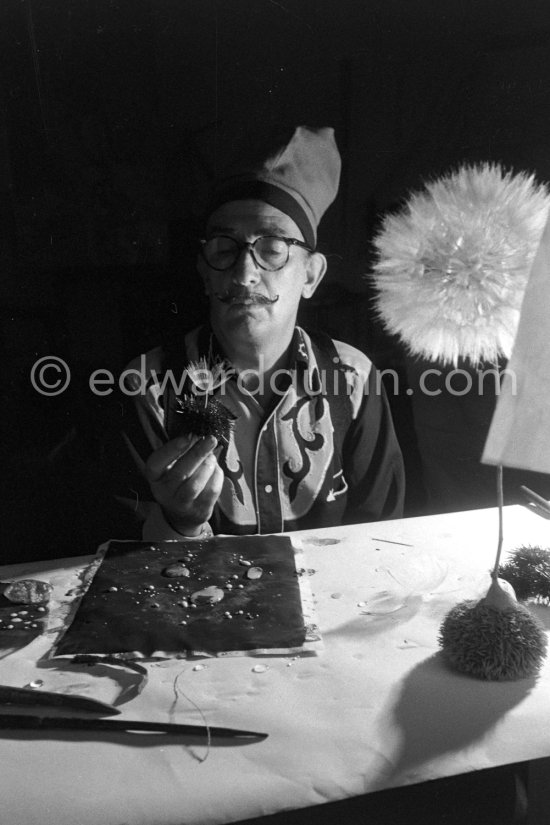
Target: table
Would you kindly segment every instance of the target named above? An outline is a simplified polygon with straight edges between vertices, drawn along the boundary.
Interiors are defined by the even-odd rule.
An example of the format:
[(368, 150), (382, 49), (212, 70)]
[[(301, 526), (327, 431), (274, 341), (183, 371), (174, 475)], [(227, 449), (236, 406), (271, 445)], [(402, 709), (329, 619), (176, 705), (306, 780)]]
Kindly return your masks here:
[[(246, 656), (205, 660), (197, 671), (195, 661), (171, 660), (148, 663), (149, 682), (141, 694), (121, 707), (126, 718), (195, 722), (267, 731), (270, 737), (263, 742), (206, 746), (142, 735), (63, 732), (47, 737), (23, 731), (0, 731), (0, 821), (16, 825), (214, 825), (351, 798), (358, 795), (525, 760), (537, 760), (550, 755), (550, 662), (546, 662), (538, 680), (487, 684), (449, 671), (442, 661), (437, 642), (439, 624), (449, 608), (462, 599), (481, 597), (487, 588), (497, 542), (497, 510), (473, 511), (289, 534), (304, 548), (324, 646), (318, 656), (270, 658), (265, 672), (252, 671), (258, 660)], [(72, 691), (112, 701), (121, 687), (115, 680), (83, 670), (63, 671), (38, 661), (51, 644), (51, 633), (0, 660), (0, 682), (21, 686), (39, 677), (44, 689)], [(89, 557), (1, 568), (0, 579), (38, 575), (52, 582), (59, 609), (53, 620), (59, 624), (77, 586), (79, 574)], [(550, 545), (550, 522), (520, 506), (510, 506), (504, 512), (505, 552), (523, 544)], [(536, 610), (550, 628), (550, 607)], [(174, 680), (182, 688), (174, 711)]]

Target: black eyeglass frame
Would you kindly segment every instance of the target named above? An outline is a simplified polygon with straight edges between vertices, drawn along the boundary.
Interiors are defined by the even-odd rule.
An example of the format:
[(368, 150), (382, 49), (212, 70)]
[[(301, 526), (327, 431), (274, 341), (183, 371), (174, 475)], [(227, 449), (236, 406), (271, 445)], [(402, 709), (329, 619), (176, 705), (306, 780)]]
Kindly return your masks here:
[[(265, 271), (274, 272), (279, 271), (284, 268), (288, 262), (290, 255), (290, 246), (297, 246), (306, 250), (311, 253), (314, 252), (308, 244), (300, 240), (276, 235), (266, 235), (260, 236), (252, 242), (239, 241), (232, 236), (220, 235), (214, 235), (210, 238), (204, 239), (200, 239), (201, 248), (200, 252), (207, 265), (213, 270), (221, 272), (227, 271), (233, 267), (237, 262), (244, 249), (250, 250), (251, 255), (254, 262), (258, 267)], [(279, 266), (274, 269), (263, 266), (254, 253), (254, 247), (260, 241), (266, 239), (275, 239), (284, 242), (287, 248), (287, 256), (285, 261)], [(222, 238), (232, 241), (238, 250), (234, 260), (229, 266), (222, 268), (213, 266), (207, 259), (204, 248), (209, 241)]]

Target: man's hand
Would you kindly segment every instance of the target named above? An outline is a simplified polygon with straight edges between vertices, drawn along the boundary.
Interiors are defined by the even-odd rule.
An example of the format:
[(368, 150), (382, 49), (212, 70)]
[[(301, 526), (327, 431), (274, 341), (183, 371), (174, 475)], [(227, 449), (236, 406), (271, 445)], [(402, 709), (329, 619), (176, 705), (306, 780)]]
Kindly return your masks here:
[(221, 492), (224, 476), (213, 453), (217, 443), (214, 437), (199, 438), (195, 436), (184, 436), (169, 441), (151, 454), (146, 465), (146, 473), (154, 497), (161, 507), (165, 517), (173, 529), (185, 536), (191, 537), (199, 534), (202, 525), (211, 517), (214, 506)]

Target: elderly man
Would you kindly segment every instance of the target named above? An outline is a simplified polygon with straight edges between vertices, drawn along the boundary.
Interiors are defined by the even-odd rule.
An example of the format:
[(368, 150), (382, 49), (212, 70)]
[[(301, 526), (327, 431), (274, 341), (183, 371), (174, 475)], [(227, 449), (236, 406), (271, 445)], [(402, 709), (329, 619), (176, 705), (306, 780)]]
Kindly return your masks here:
[[(382, 385), (369, 360), (358, 350), (322, 335), (309, 335), (295, 324), (299, 302), (312, 296), (326, 272), (326, 258), (315, 249), (318, 222), (337, 194), (341, 164), (332, 129), (298, 128), (281, 150), (256, 167), (223, 179), (214, 190), (209, 206), (197, 266), (210, 302), (210, 324), (188, 333), (179, 352), (151, 351), (145, 358), (146, 387), (139, 387), (139, 359), (130, 366), (125, 388), (134, 398), (138, 416), (125, 423), (124, 439), (142, 477), (146, 478), (154, 501), (134, 500), (135, 483), (130, 483), (126, 498), (143, 517), (143, 538), (152, 539), (205, 537), (213, 532), (236, 534), (270, 533), (401, 516), (404, 486), (402, 460)], [(177, 394), (197, 392), (190, 365), (202, 361), (209, 369), (222, 363), (221, 375), (203, 403), (215, 396), (231, 414), (233, 424), (228, 439), (178, 434)]]

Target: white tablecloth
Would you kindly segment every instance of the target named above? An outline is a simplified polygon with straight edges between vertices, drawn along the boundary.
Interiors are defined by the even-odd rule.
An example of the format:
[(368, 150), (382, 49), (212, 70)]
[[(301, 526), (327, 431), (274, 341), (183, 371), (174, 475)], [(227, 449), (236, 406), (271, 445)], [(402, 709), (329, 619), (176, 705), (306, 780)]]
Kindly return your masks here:
[[(497, 511), (481, 510), (292, 534), (305, 550), (324, 646), (317, 656), (271, 658), (265, 672), (252, 671), (258, 660), (242, 657), (203, 660), (199, 670), (195, 661), (173, 660), (148, 664), (149, 680), (141, 694), (122, 707), (124, 717), (221, 725), (269, 732), (269, 739), (254, 744), (194, 745), (147, 735), (107, 735), (67, 732), (48, 735), (0, 730), (0, 821), (15, 825), (190, 825), (213, 825), (338, 800), (377, 790), (550, 755), (550, 665), (547, 661), (539, 678), (511, 683), (484, 683), (448, 671), (438, 649), (438, 628), (446, 612), (458, 601), (481, 596), (487, 588), (497, 542)], [(112, 701), (122, 687), (116, 679), (83, 668), (67, 671), (39, 661), (55, 638), (53, 631), (0, 661), (0, 683), (23, 685), (39, 677), (44, 689), (63, 690)], [(60, 611), (53, 611), (53, 625), (62, 623), (63, 605), (72, 600), (84, 558), (1, 569), (0, 577), (37, 575), (52, 582)], [(505, 552), (523, 543), (550, 546), (550, 522), (518, 506), (505, 508)], [(539, 617), (550, 628), (550, 608), (538, 607)]]

